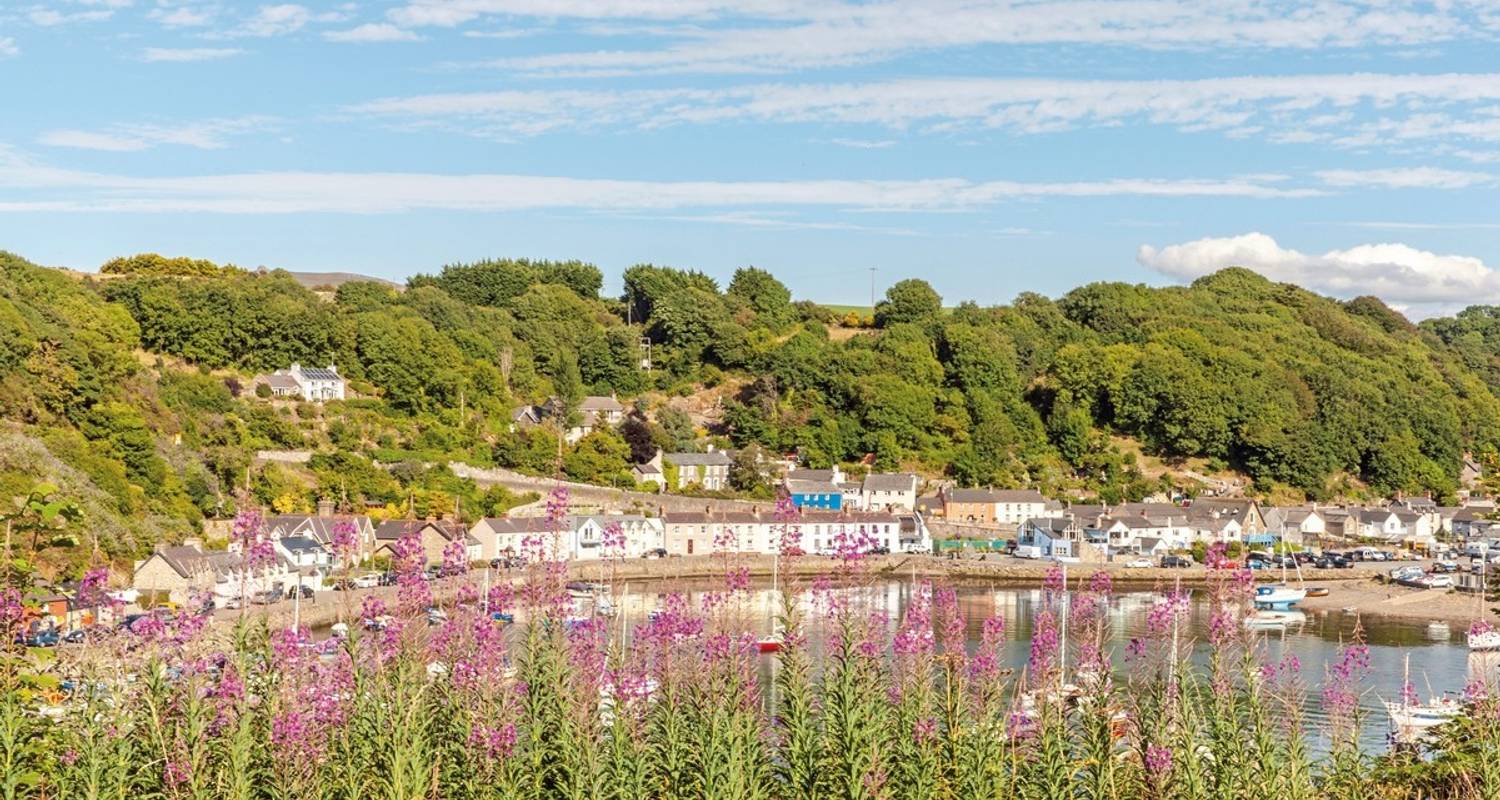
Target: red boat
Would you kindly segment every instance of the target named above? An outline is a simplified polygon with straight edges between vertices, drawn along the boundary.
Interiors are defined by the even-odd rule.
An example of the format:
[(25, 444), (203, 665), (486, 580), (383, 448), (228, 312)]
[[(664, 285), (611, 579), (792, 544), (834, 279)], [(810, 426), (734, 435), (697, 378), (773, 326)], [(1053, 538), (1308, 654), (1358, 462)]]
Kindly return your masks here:
[(758, 641), (757, 645), (759, 653), (770, 653), (779, 652), (782, 648), (783, 644), (781, 638), (763, 638)]

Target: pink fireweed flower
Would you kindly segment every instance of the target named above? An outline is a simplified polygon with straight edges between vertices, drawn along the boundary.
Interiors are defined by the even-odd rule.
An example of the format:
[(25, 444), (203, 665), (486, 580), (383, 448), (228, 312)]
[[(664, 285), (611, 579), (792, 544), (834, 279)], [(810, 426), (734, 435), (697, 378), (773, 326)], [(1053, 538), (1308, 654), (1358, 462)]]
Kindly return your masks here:
[(1061, 643), (1058, 622), (1055, 612), (1048, 610), (1043, 610), (1036, 615), (1033, 629), (1028, 670), (1034, 679), (1044, 683), (1053, 673), (1059, 664)]
[(611, 522), (603, 530), (601, 536), (601, 545), (603, 557), (616, 559), (625, 557), (626, 547), (626, 539), (623, 528), (618, 522)]
[(330, 543), (334, 553), (344, 567), (352, 564), (357, 558), (360, 547), (358, 529), (352, 520), (341, 519), (332, 526)]
[(1014, 709), (1007, 718), (1007, 736), (1013, 740), (1022, 740), (1032, 738), (1036, 733), (1036, 721), (1023, 711)]
[(952, 588), (944, 588), (934, 592), (933, 603), (934, 611), (938, 621), (939, 640), (945, 653), (953, 657), (963, 658), (966, 654), (965, 639), (965, 620), (958, 605), (956, 593)]
[(898, 659), (907, 659), (931, 654), (934, 649), (934, 639), (931, 612), (932, 588), (930, 582), (921, 582), (915, 589), (903, 615), (902, 623), (892, 640), (892, 649)]
[(1326, 675), (1321, 694), (1324, 709), (1328, 717), (1331, 731), (1336, 740), (1352, 733), (1360, 696), (1370, 668), (1370, 655), (1368, 646), (1363, 643), (1362, 628), (1357, 626), (1353, 640), (1343, 648), (1339, 661), (1326, 669)]
[(517, 729), (513, 722), (493, 727), (480, 724), (473, 727), (468, 738), (469, 747), (479, 754), (484, 761), (495, 762), (508, 757), (512, 754), (518, 738)]
[(1150, 634), (1157, 637), (1163, 637), (1169, 634), (1174, 626), (1187, 616), (1189, 609), (1188, 595), (1184, 592), (1179, 590), (1167, 594), (1159, 601), (1152, 606), (1147, 615), (1147, 628)]
[(1046, 593), (1060, 593), (1066, 590), (1064, 572), (1061, 564), (1057, 562), (1053, 562), (1045, 574), (1043, 588)]
[(1485, 619), (1476, 619), (1471, 625), (1468, 631), (1469, 636), (1474, 637), (1481, 636), (1493, 632), (1495, 629), (1494, 625)]
[(75, 597), (76, 604), (82, 608), (91, 609), (105, 607), (116, 610), (124, 604), (110, 594), (108, 584), (110, 572), (108, 566), (99, 566), (85, 572), (80, 581)]
[(467, 546), (463, 538), (455, 538), (445, 545), (443, 551), (443, 560), (439, 574), (444, 577), (450, 577), (463, 574), (469, 570)]
[(1173, 758), (1172, 751), (1168, 748), (1152, 743), (1147, 746), (1143, 759), (1146, 772), (1154, 778), (1158, 778), (1170, 772), (1173, 764)]
[(751, 585), (751, 578), (749, 566), (741, 566), (729, 570), (725, 576), (725, 587), (728, 592), (735, 593), (744, 593), (749, 592)]
[(1004, 618), (994, 616), (986, 619), (983, 624), (980, 644), (970, 661), (969, 668), (971, 677), (977, 681), (990, 681), (999, 677), (1002, 671), (1000, 651), (1004, 641), (1005, 631)]

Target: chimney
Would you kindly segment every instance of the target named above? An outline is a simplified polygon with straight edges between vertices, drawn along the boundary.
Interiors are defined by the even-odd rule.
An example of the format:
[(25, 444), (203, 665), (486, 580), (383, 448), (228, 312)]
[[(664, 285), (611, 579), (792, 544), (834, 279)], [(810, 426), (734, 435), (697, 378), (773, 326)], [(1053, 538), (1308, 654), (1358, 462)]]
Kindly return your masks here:
[(334, 502), (330, 499), (323, 498), (319, 500), (317, 504), (317, 516), (324, 517), (332, 516), (334, 512)]

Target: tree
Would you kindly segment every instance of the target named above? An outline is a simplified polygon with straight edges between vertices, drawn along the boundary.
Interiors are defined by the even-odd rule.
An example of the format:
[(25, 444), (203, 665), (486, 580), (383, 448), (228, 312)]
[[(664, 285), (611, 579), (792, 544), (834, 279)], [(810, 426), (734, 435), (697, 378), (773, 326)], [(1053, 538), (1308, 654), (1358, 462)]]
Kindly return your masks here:
[(746, 267), (735, 271), (727, 290), (728, 295), (742, 300), (755, 312), (758, 323), (777, 330), (790, 320), (792, 312), (790, 290), (767, 271), (753, 267)]
[(696, 429), (690, 416), (685, 412), (670, 406), (663, 406), (657, 413), (657, 423), (663, 434), (662, 449), (672, 452), (688, 452), (693, 450), (697, 439)]
[(764, 450), (758, 445), (752, 444), (738, 450), (733, 454), (728, 476), (728, 481), (731, 488), (743, 492), (751, 492), (769, 487), (769, 483), (766, 468), (767, 460)]
[(885, 298), (875, 306), (875, 322), (877, 327), (884, 328), (894, 324), (906, 322), (924, 324), (935, 320), (942, 311), (942, 297), (923, 279), (906, 279), (896, 283), (886, 291)]
[(629, 446), (611, 430), (597, 430), (585, 436), (564, 455), (563, 470), (569, 477), (579, 481), (591, 483), (614, 484), (621, 480), (629, 468), (627, 460), (630, 454)]

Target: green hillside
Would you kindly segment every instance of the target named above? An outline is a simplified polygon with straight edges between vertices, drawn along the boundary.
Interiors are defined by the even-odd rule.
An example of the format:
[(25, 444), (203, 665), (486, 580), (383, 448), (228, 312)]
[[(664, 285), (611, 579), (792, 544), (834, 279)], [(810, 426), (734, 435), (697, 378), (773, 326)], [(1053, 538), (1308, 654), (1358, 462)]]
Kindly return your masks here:
[[(377, 282), (347, 281), (321, 296), (284, 272), (249, 272), (200, 260), (140, 256), (112, 261), (107, 275), (81, 277), (0, 254), (0, 487), (16, 496), (48, 477), (83, 504), (102, 548), (119, 559), (195, 529), (200, 517), (230, 512), (248, 490), (256, 502), (282, 510), (309, 509), (318, 498), (428, 512), (492, 513), (518, 501), (419, 465), (455, 459), (601, 483), (627, 484), (629, 464), (658, 448), (706, 447), (704, 432), (668, 401), (712, 390), (726, 395), (708, 419), (719, 444), (799, 452), (814, 467), (872, 456), (878, 468), (908, 468), (977, 485), (1033, 485), (1054, 493), (1122, 499), (1160, 491), (1172, 476), (1145, 478), (1126, 436), (1159, 464), (1183, 460), (1248, 474), (1257, 490), (1330, 498), (1356, 491), (1453, 493), (1466, 450), (1492, 460), (1500, 440), (1500, 334), (1485, 309), (1415, 326), (1376, 300), (1336, 301), (1231, 268), (1184, 287), (1158, 288), (1111, 283), (1087, 284), (1056, 300), (1025, 293), (1008, 307), (950, 306), (920, 280), (893, 285), (866, 335), (829, 337), (840, 316), (827, 306), (794, 299), (767, 271), (743, 268), (725, 288), (701, 273), (640, 264), (626, 271), (622, 298), (600, 297), (600, 270), (579, 262), (482, 261), (412, 278), (405, 292)], [(609, 393), (643, 402), (619, 432), (599, 432), (560, 449), (553, 427), (512, 433), (509, 412), (520, 403)], [(358, 398), (322, 405), (261, 399), (246, 389), (253, 374), (293, 364), (338, 364)], [(256, 464), (257, 449), (316, 450), (307, 468)], [(766, 496), (769, 488), (747, 460), (735, 469), (736, 491)], [(652, 370), (639, 369), (641, 337), (651, 341)], [(65, 569), (71, 553), (42, 553)]]

